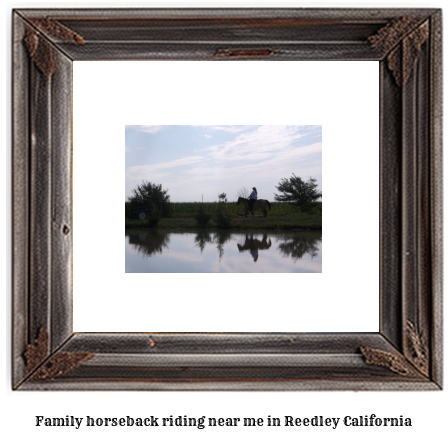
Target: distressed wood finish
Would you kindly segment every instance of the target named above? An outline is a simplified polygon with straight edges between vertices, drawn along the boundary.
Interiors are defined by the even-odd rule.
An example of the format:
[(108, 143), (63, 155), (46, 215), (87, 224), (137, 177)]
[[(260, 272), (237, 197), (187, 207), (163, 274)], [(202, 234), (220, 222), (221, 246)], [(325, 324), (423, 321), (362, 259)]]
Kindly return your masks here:
[[(28, 103), (30, 99), (28, 83), (29, 74), (29, 64), (27, 55), (24, 50), (13, 50), (13, 106), (12, 119), (14, 128), (12, 135), (12, 171), (13, 201), (12, 212), (13, 216), (12, 227), (12, 285), (13, 321), (12, 340), (13, 344), (12, 373), (13, 385), (17, 385), (22, 379), (25, 374), (25, 364), (22, 354), (25, 350), (28, 343), (29, 322), (28, 317), (30, 310), (28, 306), (29, 252), (29, 144), (29, 108)], [(14, 16), (13, 46), (21, 45), (21, 41), (25, 32), (24, 22), (16, 14)]]
[[(428, 9), (221, 9), (63, 10), (14, 10), (13, 53), (13, 301), (14, 311), (12, 387), (27, 390), (223, 390), (433, 390), (442, 388), (442, 123), (441, 10)], [(72, 333), (72, 60), (176, 59), (223, 61), (261, 59), (268, 61), (297, 60), (379, 60), (380, 100), (380, 333), (343, 334), (265, 333), (120, 333), (114, 334)]]

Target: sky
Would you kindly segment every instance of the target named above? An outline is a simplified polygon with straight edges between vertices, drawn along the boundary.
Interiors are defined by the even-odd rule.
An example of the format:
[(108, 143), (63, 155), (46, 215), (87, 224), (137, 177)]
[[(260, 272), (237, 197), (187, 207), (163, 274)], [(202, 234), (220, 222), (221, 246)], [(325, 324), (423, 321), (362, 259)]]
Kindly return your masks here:
[(291, 177), (293, 173), (306, 181), (311, 177), (316, 178), (320, 190), (322, 190), (322, 125), (287, 126), (271, 125), (206, 125), (202, 126), (180, 125), (127, 125), (125, 139), (125, 192), (126, 200), (132, 194), (132, 190), (144, 180), (161, 185), (163, 189), (168, 189), (171, 202), (217, 202), (219, 193), (226, 193), (229, 202), (237, 201), (238, 192), (244, 187), (250, 192), (253, 186), (257, 188), (259, 198), (274, 201), (274, 194), (279, 193), (276, 187), (282, 179)]

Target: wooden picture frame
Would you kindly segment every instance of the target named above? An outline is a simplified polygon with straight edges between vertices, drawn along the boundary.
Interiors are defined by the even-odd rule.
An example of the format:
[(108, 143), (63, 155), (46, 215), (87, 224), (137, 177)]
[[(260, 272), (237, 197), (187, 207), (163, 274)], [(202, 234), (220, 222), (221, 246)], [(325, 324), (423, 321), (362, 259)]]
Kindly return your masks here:
[[(12, 388), (24, 390), (432, 390), (442, 389), (442, 24), (441, 9), (107, 9), (99, 10), (21, 9), (13, 11), (13, 358)], [(72, 64), (73, 60), (210, 60), (221, 62), (260, 60), (379, 60), (380, 94), (380, 328), (379, 333), (72, 333)]]

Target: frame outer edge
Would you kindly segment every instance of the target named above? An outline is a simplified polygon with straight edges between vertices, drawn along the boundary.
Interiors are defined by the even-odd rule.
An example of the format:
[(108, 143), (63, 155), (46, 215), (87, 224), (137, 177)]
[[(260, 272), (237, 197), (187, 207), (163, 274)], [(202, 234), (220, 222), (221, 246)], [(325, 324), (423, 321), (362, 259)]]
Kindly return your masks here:
[[(55, 288), (54, 277), (50, 271), (55, 262), (54, 245), (64, 254), (67, 248), (64, 243), (53, 242), (54, 233), (59, 231), (57, 217), (64, 221), (71, 213), (71, 207), (67, 210), (63, 208), (53, 217), (55, 201), (59, 199), (54, 191), (57, 178), (53, 172), (58, 163), (54, 161), (54, 129), (58, 127), (51, 103), (59, 97), (53, 95), (52, 82), (42, 81), (33, 65), (21, 79), (28, 83), (28, 76), (34, 82), (32, 88), (36, 94), (17, 97), (17, 92), (24, 93), (16, 87), (17, 81), (14, 72), (14, 104), (19, 103), (23, 109), (23, 99), (26, 99), (26, 117), (15, 107), (21, 122), (26, 124), (26, 134), (20, 134), (23, 145), (16, 137), (19, 127), (14, 113), (13, 176), (26, 165), (26, 172), (13, 182), (14, 195), (20, 193), (22, 197), (15, 213), (22, 215), (18, 225), (25, 233), (27, 241), (14, 241), (13, 251), (26, 249), (26, 268), (18, 265), (23, 255), (14, 253), (13, 269), (19, 267), (25, 275), (26, 291), (23, 286), (23, 276), (20, 280), (14, 270), (14, 336), (18, 332), (22, 339), (14, 338), (14, 361), (23, 355), (23, 348), (20, 352), (18, 346), (34, 340), (37, 331), (41, 326), (49, 327), (52, 341), (50, 352), (64, 341), (65, 334), (53, 335), (53, 331), (59, 329), (68, 331), (69, 325), (65, 320), (63, 306), (55, 310), (52, 304), (58, 299), (53, 294)], [(442, 195), (442, 143), (441, 60), (436, 57), (441, 54), (441, 11), (433, 11), (431, 33), (431, 111), (430, 142), (431, 150), (431, 244), (432, 297), (431, 352), (433, 381), (417, 384), (410, 382), (403, 385), (399, 382), (389, 384), (381, 380), (373, 383), (371, 389), (438, 389), (442, 378), (442, 258), (442, 211), (441, 207)], [(48, 384), (38, 388), (30, 382), (24, 382), (20, 389), (62, 389), (57, 385)], [(295, 382), (299, 389), (317, 389), (312, 382)], [(350, 389), (345, 381), (336, 381), (332, 389)], [(25, 320), (17, 327), (17, 303), (23, 313), (19, 313)], [(14, 28), (14, 49), (22, 43)], [(26, 54), (23, 47), (14, 51), (14, 62), (20, 56), (16, 53)], [(34, 243), (41, 251), (37, 254), (28, 252)], [(39, 147), (34, 157), (28, 158), (36, 142)], [(36, 114), (36, 100), (43, 109), (43, 114)], [(123, 381), (124, 389), (130, 389), (133, 383)], [(61, 160), (66, 163), (67, 156), (65, 150), (61, 155)], [(14, 366), (14, 372), (24, 370), (22, 366)], [(22, 66), (31, 65), (26, 58)], [(354, 385), (351, 389), (368, 389)], [(15, 239), (18, 227), (13, 227)], [(94, 382), (94, 386), (101, 386), (101, 382)], [(265, 389), (280, 389), (273, 383), (274, 387)], [(246, 383), (244, 388), (249, 389), (250, 383)], [(65, 291), (65, 300), (70, 294)], [(412, 185), (408, 193), (414, 190)], [(27, 193), (30, 186), (32, 193)], [(17, 382), (16, 373), (13, 380)], [(68, 245), (71, 252), (71, 241)], [(33, 113), (28, 113), (29, 107)], [(65, 310), (72, 308), (68, 305)], [(264, 389), (259, 387), (251, 389)]]
[(24, 32), (24, 23), (19, 15), (13, 12), (12, 23), (13, 28), (12, 55), (12, 100), (13, 104), (12, 115), (12, 234), (12, 306), (13, 310), (12, 321), (12, 344), (13, 348), (12, 367), (12, 388), (16, 387), (24, 377), (26, 373), (23, 356), (28, 340), (28, 332), (29, 324), (28, 315), (29, 311), (28, 302), (29, 246), (29, 194), (28, 190), (29, 182), (29, 151), (28, 147), (29, 133), (28, 121), (29, 117), (29, 66), (28, 57), (22, 43), (22, 39)]
[(243, 8), (159, 8), (109, 8), (86, 9), (80, 8), (63, 8), (59, 9), (49, 8), (41, 9), (19, 8), (20, 13), (25, 17), (43, 17), (50, 16), (56, 19), (69, 16), (78, 19), (87, 17), (96, 19), (103, 18), (114, 18), (118, 16), (127, 19), (138, 19), (143, 17), (160, 18), (172, 18), (174, 12), (176, 18), (193, 18), (206, 19), (211, 17), (218, 18), (272, 18), (273, 14), (280, 18), (287, 18), (297, 16), (313, 18), (319, 17), (325, 19), (349, 19), (354, 20), (358, 19), (385, 20), (402, 17), (403, 15), (410, 14), (421, 17), (426, 17), (436, 10), (432, 8), (330, 8), (278, 8), (274, 7), (266, 8), (247, 7)]
[(429, 375), (427, 349), (432, 350), (429, 339), (433, 336), (434, 328), (431, 315), (433, 298), (431, 283), (431, 273), (434, 263), (430, 254), (430, 238), (433, 225), (430, 219), (429, 197), (431, 191), (429, 186), (431, 143), (429, 132), (431, 114), (430, 83), (429, 72), (434, 61), (429, 54), (430, 47), (425, 46), (416, 59), (409, 59), (414, 48), (414, 43), (410, 36), (402, 41), (402, 64), (412, 68), (408, 80), (402, 84), (403, 108), (403, 239), (403, 352), (406, 357), (421, 368), (422, 373)]
[(432, 378), (439, 386), (443, 387), (443, 301), (442, 297), (443, 291), (443, 170), (443, 88), (442, 73), (443, 69), (442, 48), (442, 10), (438, 10), (431, 17), (430, 41), (431, 45), (431, 68), (430, 113), (431, 169), (431, 211), (432, 281), (432, 297), (433, 307), (432, 312), (433, 320), (432, 324), (431, 349), (432, 353), (431, 364)]
[(319, 391), (327, 392), (342, 391), (371, 391), (375, 392), (386, 391), (435, 391), (439, 389), (434, 382), (374, 381), (340, 381), (323, 379), (307, 381), (291, 381), (286, 379), (274, 381), (212, 381), (208, 382), (180, 381), (139, 381), (133, 380), (127, 381), (123, 380), (109, 381), (100, 380), (89, 382), (77, 380), (61, 382), (56, 380), (52, 381), (41, 381), (27, 382), (19, 389), (29, 391), (135, 391), (155, 391), (159, 392), (176, 391), (254, 391), (258, 392), (263, 391), (308, 391), (312, 392)]
[[(430, 336), (432, 330), (431, 319), (431, 283), (431, 248), (430, 179), (430, 156), (431, 142), (429, 134), (430, 124), (430, 70), (431, 66), (430, 43), (428, 38), (421, 48), (414, 68), (414, 72), (411, 76), (416, 82), (415, 87), (416, 119), (417, 133), (415, 138), (416, 142), (416, 205), (416, 250), (417, 262), (416, 266), (417, 306), (417, 311), (413, 318), (405, 321), (406, 325), (407, 345), (413, 345), (412, 357), (414, 362), (425, 375), (430, 376), (429, 366)], [(430, 29), (429, 20), (421, 25), (420, 29)]]

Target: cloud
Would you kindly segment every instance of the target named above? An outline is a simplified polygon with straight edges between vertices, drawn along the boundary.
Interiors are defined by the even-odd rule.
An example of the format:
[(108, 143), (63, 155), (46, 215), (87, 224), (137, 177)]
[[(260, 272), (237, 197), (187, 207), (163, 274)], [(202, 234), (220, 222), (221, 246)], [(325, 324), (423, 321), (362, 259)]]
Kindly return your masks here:
[(177, 167), (189, 165), (202, 161), (204, 157), (196, 156), (186, 157), (175, 160), (169, 162), (159, 163), (151, 165), (141, 165), (129, 167), (126, 171), (126, 180), (136, 180), (152, 178), (160, 178), (166, 176), (170, 174), (170, 172), (160, 172), (160, 170), (168, 169), (172, 169)]
[[(264, 160), (257, 162), (254, 160), (246, 160), (240, 165), (234, 163), (226, 165), (221, 162), (217, 165), (207, 165), (207, 167), (197, 167), (184, 171), (191, 176), (188, 181), (204, 181), (213, 178), (224, 177), (228, 179), (241, 179), (241, 175), (268, 175), (274, 172), (289, 177), (292, 163), (297, 163), (296, 175), (306, 178), (317, 173), (321, 174), (321, 165), (322, 143), (318, 142), (307, 146), (299, 147), (291, 147), (283, 150), (282, 152), (274, 154), (265, 154)], [(298, 173), (301, 168), (306, 169), (306, 175), (301, 175)]]
[(322, 129), (322, 125), (303, 125), (301, 126), (302, 130), (307, 131), (321, 131)]
[(220, 166), (214, 167), (206, 166), (208, 167), (198, 167), (185, 171), (185, 173), (192, 175), (213, 175), (219, 167)]
[(267, 158), (272, 154), (278, 154), (278, 152), (288, 147), (296, 140), (308, 134), (302, 130), (300, 126), (272, 126), (266, 125), (258, 127), (255, 131), (242, 133), (233, 140), (219, 145), (214, 145), (209, 148), (210, 154), (212, 158), (222, 160), (232, 160), (248, 159), (257, 160)]
[(210, 126), (211, 129), (217, 130), (221, 130), (226, 132), (235, 133), (241, 132), (254, 127), (253, 125), (222, 125), (218, 126)]
[(154, 169), (164, 169), (182, 166), (188, 165), (199, 162), (203, 160), (203, 156), (192, 156), (190, 157), (186, 157), (167, 162), (163, 163), (159, 163), (154, 165), (149, 166)]
[(137, 166), (134, 168), (132, 168), (132, 171), (127, 171), (126, 174), (125, 179), (129, 181), (137, 181), (148, 180), (150, 181), (159, 180), (170, 175), (170, 172), (148, 172), (144, 167), (146, 166)]
[(154, 134), (158, 132), (164, 128), (164, 125), (126, 125), (126, 130), (133, 130), (150, 134)]

